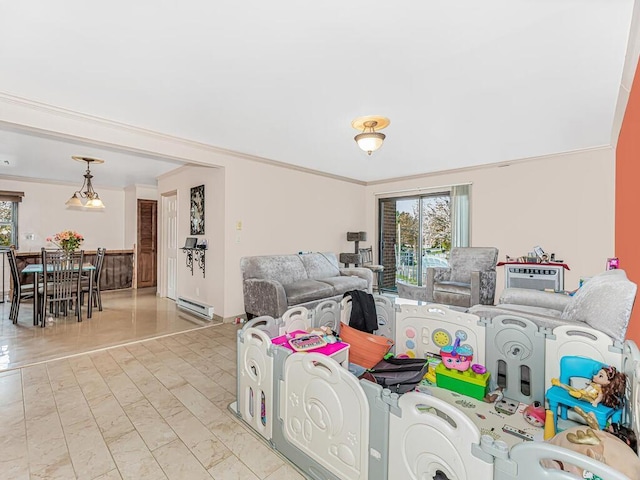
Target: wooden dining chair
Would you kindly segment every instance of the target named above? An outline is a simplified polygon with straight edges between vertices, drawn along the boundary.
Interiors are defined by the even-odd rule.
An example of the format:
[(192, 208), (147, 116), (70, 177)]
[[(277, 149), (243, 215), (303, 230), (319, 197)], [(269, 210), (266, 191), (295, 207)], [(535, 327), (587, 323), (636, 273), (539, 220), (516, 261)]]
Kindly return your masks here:
[(44, 275), (42, 300), (40, 304), (41, 312), (41, 326), (45, 327), (47, 318), (58, 317), (62, 314), (67, 315), (68, 311), (75, 306), (75, 313), (78, 322), (82, 321), (81, 304), (80, 300), (81, 292), (81, 278), (80, 274), (84, 259), (84, 250), (67, 255), (63, 250), (52, 251), (42, 248), (42, 255), (43, 275)]
[(90, 286), (89, 278), (83, 276), (81, 284), (81, 304), (84, 304), (84, 298), (85, 294), (88, 294), (88, 301), (93, 301), (93, 305), (97, 307), (99, 311), (103, 310), (102, 306), (100, 282), (102, 269), (106, 252), (106, 248), (98, 248), (94, 264), (95, 270), (87, 274), (93, 275), (93, 280), (91, 290), (89, 293), (89, 284)]
[(11, 292), (11, 305), (9, 317), (13, 324), (17, 324), (20, 304), (21, 300), (27, 298), (32, 298), (34, 295), (34, 284), (21, 284), (14, 247), (13, 246), (5, 252), (10, 269), (12, 285)]

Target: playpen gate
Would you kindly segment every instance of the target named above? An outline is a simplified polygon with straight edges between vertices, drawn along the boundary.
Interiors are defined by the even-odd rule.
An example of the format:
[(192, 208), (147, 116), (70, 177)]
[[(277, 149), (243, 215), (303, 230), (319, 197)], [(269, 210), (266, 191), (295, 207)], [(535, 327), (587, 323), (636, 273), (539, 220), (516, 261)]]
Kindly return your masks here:
[(389, 461), (388, 478), (419, 480), (437, 478), (447, 478), (451, 480), (492, 480), (494, 467), (492, 462), (487, 462), (475, 456), (472, 452), (472, 445), (480, 443), (480, 431), (466, 415), (453, 406), (435, 397), (415, 392), (409, 392), (399, 397), (398, 402), (399, 414), (395, 413), (392, 407), (390, 416)]
[(507, 397), (522, 403), (530, 404), (536, 401), (544, 403), (545, 393), (544, 375), (545, 367), (545, 335), (539, 331), (538, 326), (529, 320), (524, 318), (507, 315), (501, 315), (494, 318), (492, 322), (486, 326), (486, 345), (487, 369), (492, 372), (492, 383), (503, 388), (503, 394)]
[(270, 354), (271, 340), (265, 331), (251, 327), (239, 331), (239, 337), (240, 341), (237, 355), (239, 368), (238, 385), (238, 412), (247, 423), (258, 433), (268, 440), (272, 439), (273, 407), (273, 358)]
[(340, 304), (333, 300), (325, 300), (318, 304), (313, 311), (312, 316), (312, 327), (314, 328), (327, 327), (336, 332), (339, 332), (340, 312)]
[(282, 438), (288, 445), (277, 440), (276, 445), (279, 451), (295, 462), (297, 459), (291, 457), (292, 449), (296, 449), (341, 480), (368, 480), (368, 456), (370, 409), (367, 398), (356, 377), (333, 360), (323, 355), (314, 353), (293, 353), (286, 358), (282, 379), (279, 383), (279, 421), (282, 421)]
[(282, 323), (280, 327), (279, 335), (283, 335), (291, 332), (300, 330), (307, 331), (311, 328), (311, 321), (309, 311), (306, 307), (294, 307), (285, 312), (282, 317)]
[(611, 338), (605, 333), (586, 327), (566, 325), (557, 327), (553, 330), (552, 335), (546, 338), (545, 352), (545, 392), (551, 385), (551, 378), (558, 378), (560, 373), (560, 360), (563, 356), (572, 355), (587, 357), (615, 367), (620, 371), (622, 367), (622, 346), (616, 346)]
[(395, 331), (396, 349), (396, 354), (404, 354), (416, 358), (426, 358), (427, 354), (439, 355), (442, 347), (453, 345), (456, 339), (460, 338), (462, 345), (470, 349), (474, 354), (473, 363), (485, 364), (485, 327), (479, 323), (480, 318), (476, 315), (460, 312), (441, 305), (430, 304), (426, 305), (417, 305), (401, 304), (395, 318), (396, 327)]

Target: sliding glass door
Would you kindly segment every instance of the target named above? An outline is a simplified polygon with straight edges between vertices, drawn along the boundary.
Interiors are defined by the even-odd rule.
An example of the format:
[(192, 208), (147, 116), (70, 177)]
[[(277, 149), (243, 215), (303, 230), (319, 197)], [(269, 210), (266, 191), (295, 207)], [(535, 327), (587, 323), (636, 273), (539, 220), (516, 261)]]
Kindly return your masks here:
[(380, 258), (385, 268), (383, 288), (395, 291), (397, 281), (423, 286), (426, 280), (426, 271), (428, 267), (449, 266), (447, 261), (453, 240), (459, 246), (468, 246), (469, 229), (468, 208), (468, 186), (464, 186), (464, 197), (460, 197), (454, 187), (451, 191), (416, 196), (379, 199)]

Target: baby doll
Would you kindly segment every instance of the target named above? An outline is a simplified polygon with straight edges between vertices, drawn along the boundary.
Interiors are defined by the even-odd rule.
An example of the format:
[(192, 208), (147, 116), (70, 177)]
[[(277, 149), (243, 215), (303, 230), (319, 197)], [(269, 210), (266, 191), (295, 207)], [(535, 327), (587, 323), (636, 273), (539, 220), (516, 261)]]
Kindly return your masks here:
[(551, 379), (552, 385), (561, 387), (568, 391), (570, 395), (576, 398), (591, 402), (592, 406), (596, 407), (600, 403), (608, 407), (615, 408), (620, 408), (623, 402), (626, 385), (626, 378), (625, 374), (621, 372), (617, 372), (616, 368), (612, 366), (605, 366), (600, 368), (593, 374), (591, 382), (584, 389), (579, 389), (563, 384), (557, 379)]

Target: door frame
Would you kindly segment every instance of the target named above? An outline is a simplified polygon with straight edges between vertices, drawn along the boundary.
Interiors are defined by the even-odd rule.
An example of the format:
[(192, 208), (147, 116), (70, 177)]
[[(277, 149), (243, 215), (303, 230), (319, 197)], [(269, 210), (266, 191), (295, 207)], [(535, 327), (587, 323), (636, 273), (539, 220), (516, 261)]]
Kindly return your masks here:
[(176, 215), (177, 219), (176, 224), (176, 229), (178, 228), (180, 212), (179, 207), (179, 197), (177, 189), (171, 191), (160, 193), (161, 202), (160, 203), (160, 209), (158, 235), (158, 266), (162, 265), (162, 268), (158, 268), (158, 295), (161, 297), (167, 297), (168, 285), (168, 274), (167, 270), (168, 256), (168, 248), (166, 244), (166, 240), (164, 230), (167, 222), (166, 211), (166, 207), (167, 197), (176, 196)]

